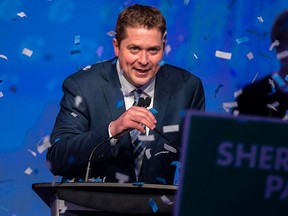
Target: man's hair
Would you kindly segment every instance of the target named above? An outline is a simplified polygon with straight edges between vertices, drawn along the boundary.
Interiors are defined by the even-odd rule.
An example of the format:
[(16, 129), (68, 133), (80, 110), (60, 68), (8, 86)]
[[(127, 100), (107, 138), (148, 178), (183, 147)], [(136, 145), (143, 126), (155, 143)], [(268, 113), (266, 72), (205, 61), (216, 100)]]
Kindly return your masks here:
[(152, 29), (155, 28), (161, 32), (163, 40), (166, 40), (166, 22), (164, 17), (160, 11), (160, 10), (154, 7), (150, 6), (143, 5), (137, 4), (132, 5), (126, 8), (119, 14), (116, 25), (116, 38), (120, 46), (121, 41), (127, 37), (127, 33), (126, 31), (127, 27), (143, 27), (148, 29)]
[(280, 45), (275, 47), (277, 52), (281, 50), (281, 44), (286, 43), (287, 45), (288, 41), (288, 10), (286, 10), (280, 14), (276, 19), (273, 24), (270, 36), (271, 37), (271, 41), (273, 42), (277, 40), (279, 41)]

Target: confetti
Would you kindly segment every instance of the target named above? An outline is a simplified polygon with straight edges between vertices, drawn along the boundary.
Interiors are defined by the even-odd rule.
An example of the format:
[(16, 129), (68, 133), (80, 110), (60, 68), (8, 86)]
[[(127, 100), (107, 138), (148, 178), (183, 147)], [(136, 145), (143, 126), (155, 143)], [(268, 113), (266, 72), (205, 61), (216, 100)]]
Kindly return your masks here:
[(276, 40), (270, 45), (269, 50), (272, 51), (274, 47), (281, 45), (280, 44), (278, 40)]
[(3, 92), (0, 91), (0, 97), (3, 97), (4, 96)]
[(158, 207), (155, 201), (151, 198), (150, 197), (149, 203), (154, 213), (158, 211)]
[(288, 81), (288, 75), (285, 76), (285, 81)]
[(179, 132), (179, 125), (171, 125), (167, 126), (163, 126), (163, 133), (178, 132)]
[(159, 112), (154, 108), (151, 108), (149, 109), (151, 113), (152, 112), (153, 115), (157, 114)]
[(33, 171), (29, 166), (24, 172), (25, 174), (30, 175)]
[(2, 58), (6, 60), (8, 60), (7, 56), (6, 56), (2, 54), (0, 54), (0, 58)]
[(154, 141), (155, 139), (154, 135), (147, 135), (149, 136), (145, 135), (139, 135), (138, 138), (139, 141)]
[(157, 156), (161, 154), (166, 154), (170, 152), (168, 151), (159, 151), (161, 152), (157, 152), (154, 156)]
[(91, 65), (88, 65), (82, 69), (85, 71), (91, 68)]
[(43, 142), (39, 145), (37, 143), (37, 151), (41, 154), (47, 149), (51, 147), (52, 146), (50, 142), (50, 136), (48, 135), (42, 138)]
[(229, 112), (229, 109), (232, 108), (238, 107), (238, 103), (236, 102), (224, 102), (223, 105), (223, 109), (227, 112)]
[(170, 201), (170, 199), (165, 195), (163, 195), (160, 197), (163, 202), (168, 205), (171, 205), (175, 202)]
[(33, 51), (27, 48), (25, 48), (22, 50), (22, 54), (27, 56), (30, 57), (32, 56), (33, 52)]
[(198, 56), (193, 52), (191, 52), (196, 59), (198, 59)]
[(288, 50), (285, 50), (276, 54), (277, 59), (280, 59), (278, 60), (288, 57)]
[(234, 92), (234, 98), (238, 98), (243, 92), (243, 90), (241, 89)]
[(187, 5), (189, 4), (190, 0), (184, 0), (184, 5), (188, 6)]
[(288, 119), (288, 110), (286, 110), (286, 114), (285, 115), (282, 119), (283, 121), (287, 121)]
[(253, 79), (252, 78), (251, 84), (255, 81), (258, 76), (259, 73), (257, 72)]
[(25, 17), (27, 17), (25, 13), (24, 12), (21, 12), (17, 13), (18, 16), (22, 18)]
[(73, 117), (77, 117), (78, 115), (76, 113), (72, 112), (71, 114)]
[(169, 44), (167, 45), (166, 45), (165, 49), (165, 53), (168, 57), (168, 55), (172, 50), (171, 46)]
[(174, 177), (173, 185), (178, 185), (178, 181), (180, 173), (180, 169), (181, 163), (178, 161), (174, 161), (170, 164), (173, 165), (177, 166), (176, 167)]
[(254, 57), (252, 52), (248, 52), (250, 53), (246, 54), (247, 58), (250, 60), (254, 58)]
[(150, 149), (146, 149), (145, 151), (145, 155), (149, 161), (150, 157), (151, 159), (151, 149), (149, 148)]
[(80, 43), (80, 35), (76, 35), (74, 38), (74, 45), (79, 45)]
[(82, 102), (82, 97), (78, 95), (75, 97), (75, 106), (78, 108)]
[(125, 183), (129, 181), (129, 176), (118, 172), (116, 172), (115, 175), (115, 177), (118, 181), (118, 183)]
[(240, 113), (239, 110), (235, 110), (237, 109), (233, 110), (233, 116), (239, 116)]
[(97, 52), (98, 57), (102, 57), (103, 51), (104, 51), (104, 47), (103, 46), (99, 46), (97, 49), (96, 54)]
[(263, 18), (260, 16), (261, 17), (257, 17), (258, 21), (260, 22), (264, 22)]
[(282, 87), (286, 85), (285, 81), (284, 81), (278, 73), (276, 73), (272, 75), (273, 80), (277, 83), (278, 83), (279, 86)]
[(270, 110), (271, 109), (275, 111), (279, 111), (277, 109), (278, 106), (279, 108), (280, 103), (277, 101), (276, 101), (271, 104), (267, 104), (267, 106)]
[(216, 50), (215, 55), (216, 57), (229, 60), (232, 58), (232, 53), (225, 52)]
[(164, 145), (164, 149), (169, 151), (173, 153), (177, 153), (177, 150), (173, 147), (165, 143)]
[(239, 44), (249, 41), (249, 38), (247, 37), (240, 37), (242, 38), (238, 38), (237, 37), (236, 42)]
[(27, 149), (35, 158), (37, 155), (37, 153), (29, 149)]
[(110, 31), (106, 33), (108, 34), (107, 35), (112, 37), (116, 35), (116, 32), (114, 31)]
[(124, 105), (124, 101), (122, 100), (120, 100), (116, 102), (116, 106), (117, 108), (125, 106)]

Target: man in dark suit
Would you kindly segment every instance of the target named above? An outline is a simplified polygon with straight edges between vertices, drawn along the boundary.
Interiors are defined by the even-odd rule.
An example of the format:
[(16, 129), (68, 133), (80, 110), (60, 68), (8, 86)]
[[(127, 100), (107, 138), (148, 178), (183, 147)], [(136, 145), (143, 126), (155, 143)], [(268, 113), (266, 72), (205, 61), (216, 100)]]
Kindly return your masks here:
[(280, 68), (278, 71), (268, 75), (257, 81), (247, 86), (242, 90), (242, 94), (237, 98), (238, 107), (234, 110), (238, 110), (240, 114), (253, 115), (263, 116), (283, 119), (284, 120), (288, 120), (288, 52), (288, 11), (286, 10), (279, 15), (275, 21), (272, 28), (271, 35), (271, 39), (272, 43), (271, 48), (276, 50), (277, 57), (280, 62)]
[[(203, 87), (200, 79), (187, 71), (167, 64), (161, 64), (166, 40), (166, 22), (160, 11), (153, 7), (135, 4), (125, 9), (119, 15), (116, 26), (116, 36), (113, 41), (116, 58), (87, 67), (66, 78), (63, 84), (64, 95), (60, 104), (61, 108), (56, 120), (50, 139), (52, 146), (47, 153), (47, 159), (50, 169), (54, 175), (59, 175), (69, 179), (84, 179), (89, 158), (94, 148), (91, 164), (91, 176), (106, 182), (132, 182), (139, 181), (149, 183), (176, 184), (175, 175), (179, 166), (180, 147), (183, 125), (183, 114), (187, 109), (204, 110), (205, 103)], [(131, 137), (134, 131), (142, 133), (134, 143)], [(143, 98), (144, 106), (136, 106), (135, 99), (139, 100), (139, 96)], [(147, 102), (146, 98), (150, 98), (152, 103)], [(139, 152), (136, 160), (135, 152)], [(139, 154), (143, 157), (138, 160)], [(138, 91), (138, 95), (133, 94)], [(141, 163), (136, 165), (136, 161)]]

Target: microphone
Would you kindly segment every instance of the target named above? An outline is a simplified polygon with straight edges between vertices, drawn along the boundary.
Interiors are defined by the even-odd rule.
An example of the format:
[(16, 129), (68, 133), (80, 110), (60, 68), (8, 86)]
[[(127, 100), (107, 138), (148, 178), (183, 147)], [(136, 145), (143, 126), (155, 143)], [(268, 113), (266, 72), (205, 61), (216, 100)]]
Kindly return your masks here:
[[(131, 131), (131, 129), (127, 129), (125, 130), (120, 132), (107, 139), (96, 145), (90, 154), (89, 157), (88, 163), (86, 169), (85, 178), (85, 182), (88, 182), (91, 172), (92, 166), (91, 167), (91, 162), (92, 162), (94, 158), (93, 157), (95, 152), (99, 147), (112, 140), (113, 139), (117, 138), (117, 139), (126, 133), (130, 131)], [(135, 106), (145, 107), (145, 108), (149, 107), (150, 103), (151, 103), (151, 99), (150, 97), (146, 97), (145, 99), (142, 97), (140, 97), (137, 104), (136, 100), (133, 105), (133, 106), (137, 105)]]
[[(91, 163), (92, 162), (94, 158), (93, 157), (95, 152), (99, 147), (112, 140), (113, 139), (119, 138), (123, 135), (132, 130), (133, 129), (127, 129), (125, 130), (120, 132), (103, 141), (95, 146), (91, 153), (90, 152), (88, 163), (86, 169), (85, 178), (85, 182), (88, 182), (91, 172), (92, 168)], [(142, 97), (140, 97), (137, 104), (136, 100), (133, 105), (134, 106), (138, 106), (146, 108), (149, 107), (150, 103), (151, 103), (151, 99), (150, 97), (146, 97), (145, 99)], [(166, 136), (160, 131), (156, 128), (154, 128), (154, 131), (164, 139), (173, 147), (177, 149), (180, 153), (182, 152), (180, 148), (171, 141), (169, 140), (167, 136)]]

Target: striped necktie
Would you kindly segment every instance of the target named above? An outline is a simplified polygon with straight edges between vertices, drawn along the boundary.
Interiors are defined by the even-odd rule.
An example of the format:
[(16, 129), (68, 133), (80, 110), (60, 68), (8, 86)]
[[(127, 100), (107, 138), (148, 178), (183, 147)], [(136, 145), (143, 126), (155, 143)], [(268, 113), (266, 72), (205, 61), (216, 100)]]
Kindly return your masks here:
[[(146, 142), (144, 141), (139, 141), (139, 139), (138, 138), (141, 132), (135, 129), (131, 131), (130, 130), (131, 142), (131, 143), (133, 147), (133, 153), (135, 169), (136, 179), (138, 181), (139, 176), (143, 160), (146, 146)], [(138, 102), (142, 92), (138, 89), (136, 89), (133, 91), (134, 97), (134, 105), (137, 105)]]

